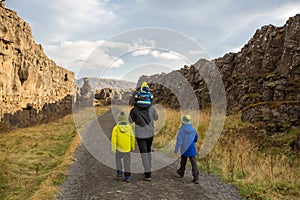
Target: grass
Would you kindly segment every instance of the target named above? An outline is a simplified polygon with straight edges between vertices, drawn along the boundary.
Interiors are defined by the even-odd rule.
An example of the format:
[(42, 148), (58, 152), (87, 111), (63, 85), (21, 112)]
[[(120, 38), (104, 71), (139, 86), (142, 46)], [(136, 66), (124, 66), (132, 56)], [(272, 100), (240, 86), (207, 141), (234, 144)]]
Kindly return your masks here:
[[(198, 159), (200, 170), (221, 176), (223, 180), (236, 185), (242, 195), (250, 199), (299, 199), (300, 177), (300, 166), (299, 155), (290, 149), (289, 145), (299, 133), (299, 127), (293, 128), (288, 132), (277, 135), (269, 136), (258, 127), (241, 121), (241, 113), (235, 115), (231, 115), (226, 118), (223, 132), (216, 145), (206, 158)], [(74, 153), (81, 142), (74, 124), (72, 114), (56, 121), (27, 128), (18, 129), (0, 135), (0, 199), (53, 199), (57, 191), (57, 186), (63, 182), (68, 166), (74, 162)], [(163, 106), (157, 108), (160, 118), (156, 125), (156, 135), (154, 139), (154, 146), (171, 154), (175, 144), (176, 135), (180, 125), (180, 118), (182, 113)], [(210, 109), (204, 109), (200, 111), (199, 127), (198, 125), (199, 141), (197, 146), (198, 150), (207, 132), (210, 121)], [(93, 115), (83, 113), (80, 117), (82, 124), (78, 124), (77, 128), (85, 127), (86, 122)], [(100, 115), (107, 111), (110, 107), (96, 107), (95, 114)]]
[[(198, 159), (200, 171), (217, 174), (222, 177), (224, 181), (236, 185), (242, 196), (252, 199), (299, 199), (300, 195), (300, 173), (300, 163), (299, 154), (293, 151), (289, 145), (296, 137), (300, 131), (300, 127), (296, 127), (288, 132), (277, 135), (269, 136), (266, 132), (255, 125), (247, 123), (241, 121), (241, 113), (228, 116), (225, 121), (223, 132), (216, 145), (209, 155), (204, 158)], [(175, 144), (175, 139), (180, 123), (181, 112), (166, 108), (167, 123), (156, 136), (153, 143), (159, 148), (163, 148), (167, 146), (167, 152), (172, 152)], [(198, 131), (200, 140), (196, 148), (199, 149), (208, 129), (210, 120), (210, 109), (201, 110)]]
[[(17, 129), (6, 133), (0, 134), (0, 199), (53, 199), (57, 191), (57, 186), (63, 182), (66, 173), (67, 167), (73, 163), (74, 159), (74, 154), (77, 148), (80, 144), (80, 140), (75, 127), (72, 115), (68, 115), (63, 118), (46, 124), (37, 125), (32, 127)], [(110, 107), (97, 107), (96, 110), (97, 116), (107, 111)]]

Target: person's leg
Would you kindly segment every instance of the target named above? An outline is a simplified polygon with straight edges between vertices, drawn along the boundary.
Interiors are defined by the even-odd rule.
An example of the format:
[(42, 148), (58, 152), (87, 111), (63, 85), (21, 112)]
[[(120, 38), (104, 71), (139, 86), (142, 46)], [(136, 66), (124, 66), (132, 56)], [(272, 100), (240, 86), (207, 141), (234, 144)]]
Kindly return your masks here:
[(182, 155), (181, 157), (180, 166), (180, 167), (177, 171), (177, 172), (182, 178), (184, 176), (185, 168), (187, 160), (188, 157)]
[(192, 169), (192, 174), (194, 178), (193, 179), (194, 183), (196, 180), (198, 183), (199, 179), (199, 173), (197, 165), (196, 158), (194, 155), (193, 157), (189, 157), (190, 163), (191, 161)]
[(152, 157), (151, 150), (153, 141), (153, 137), (149, 137), (151, 138), (146, 138), (146, 144), (147, 150), (146, 159), (148, 160), (148, 164), (145, 175), (146, 178), (151, 178), (152, 161)]
[(128, 153), (124, 153), (123, 161), (124, 163), (124, 175), (130, 177), (131, 175), (130, 161), (131, 157), (130, 152), (126, 152)]
[(144, 172), (145, 178), (150, 178), (151, 176), (151, 169), (149, 159), (149, 153), (147, 151), (147, 140), (143, 138), (141, 139), (142, 138), (137, 138), (137, 142), (139, 147), (139, 149), (141, 156), (144, 169)]
[(151, 149), (153, 141), (153, 137), (149, 137), (151, 138), (146, 138), (145, 137), (146, 141), (147, 152), (151, 152)]
[(120, 176), (121, 176), (123, 172), (122, 171), (122, 161), (121, 163), (122, 156), (121, 152), (117, 151), (116, 152), (115, 157), (116, 163), (117, 175)]

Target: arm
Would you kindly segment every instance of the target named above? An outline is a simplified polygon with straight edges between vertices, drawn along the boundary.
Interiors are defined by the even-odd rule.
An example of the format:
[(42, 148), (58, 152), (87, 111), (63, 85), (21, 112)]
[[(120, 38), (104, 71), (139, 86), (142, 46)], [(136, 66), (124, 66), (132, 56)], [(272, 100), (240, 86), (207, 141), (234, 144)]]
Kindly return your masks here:
[(117, 126), (116, 126), (113, 128), (111, 141), (112, 145), (112, 151), (115, 152), (116, 152), (116, 150), (117, 146), (116, 148), (117, 142)]
[(150, 110), (151, 109), (152, 120), (157, 121), (158, 120), (158, 116), (157, 112), (155, 108), (151, 106)]
[(176, 140), (176, 145), (175, 146), (174, 153), (177, 154), (182, 144), (182, 135), (181, 130), (179, 130)]
[(134, 99), (134, 102), (137, 102), (139, 98), (140, 94), (140, 92), (137, 92)]
[(196, 130), (195, 129), (196, 136), (195, 134), (194, 142), (195, 144), (198, 140), (198, 134)]
[(136, 145), (134, 133), (132, 129), (131, 130), (131, 150), (135, 150), (135, 143)]
[(150, 101), (152, 102), (154, 99), (154, 95), (153, 97), (152, 93), (149, 92), (150, 96)]
[(134, 108), (132, 108), (129, 115), (128, 120), (130, 123), (134, 123), (135, 117)]

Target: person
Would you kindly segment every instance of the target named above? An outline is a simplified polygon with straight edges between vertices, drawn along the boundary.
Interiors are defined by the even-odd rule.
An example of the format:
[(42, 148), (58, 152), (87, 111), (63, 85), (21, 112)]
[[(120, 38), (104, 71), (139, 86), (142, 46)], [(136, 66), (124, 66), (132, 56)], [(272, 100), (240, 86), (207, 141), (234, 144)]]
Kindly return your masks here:
[(181, 118), (181, 122), (182, 124), (178, 132), (177, 138), (176, 139), (176, 143), (174, 151), (176, 155), (180, 149), (181, 156), (180, 167), (181, 168), (177, 169), (177, 173), (182, 177), (184, 176), (185, 168), (187, 161), (188, 157), (190, 161), (192, 166), (192, 168), (193, 182), (197, 184), (199, 183), (199, 173), (196, 161), (196, 145), (195, 145), (198, 140), (198, 134), (196, 130), (191, 124), (191, 117), (190, 115), (186, 115)]
[(127, 118), (126, 114), (122, 111), (118, 114), (118, 121), (117, 125), (113, 128), (112, 132), (112, 136), (111, 140), (112, 144), (112, 151), (115, 152), (115, 159), (116, 163), (117, 175), (118, 177), (122, 177), (123, 173), (122, 160), (123, 158), (124, 166), (124, 172), (125, 182), (129, 182), (131, 178), (130, 161), (131, 157), (130, 152), (135, 149), (135, 139), (134, 134), (132, 128), (127, 119)]
[(140, 91), (136, 94), (134, 99), (135, 105), (139, 106), (140, 107), (150, 107), (154, 98), (150, 91), (150, 89), (147, 83), (148, 82), (143, 82), (141, 85)]
[(147, 181), (151, 181), (151, 161), (152, 163), (151, 154), (151, 148), (153, 140), (154, 134), (154, 121), (158, 120), (158, 115), (156, 109), (151, 105), (148, 107), (141, 107), (137, 105), (136, 105), (130, 110), (129, 121), (131, 123), (135, 123), (135, 135), (141, 156), (144, 169), (144, 179)]

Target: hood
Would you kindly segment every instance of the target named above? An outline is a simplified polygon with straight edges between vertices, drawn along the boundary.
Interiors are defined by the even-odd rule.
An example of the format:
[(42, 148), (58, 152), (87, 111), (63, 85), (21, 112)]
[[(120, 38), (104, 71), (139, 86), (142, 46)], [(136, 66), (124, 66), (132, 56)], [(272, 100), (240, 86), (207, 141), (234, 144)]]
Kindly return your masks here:
[(191, 124), (183, 124), (181, 128), (182, 132), (186, 134), (190, 134), (194, 132), (190, 130), (194, 129), (193, 128)]
[(130, 129), (131, 128), (128, 122), (118, 122), (118, 125), (120, 132), (125, 133), (123, 132), (128, 132)]

